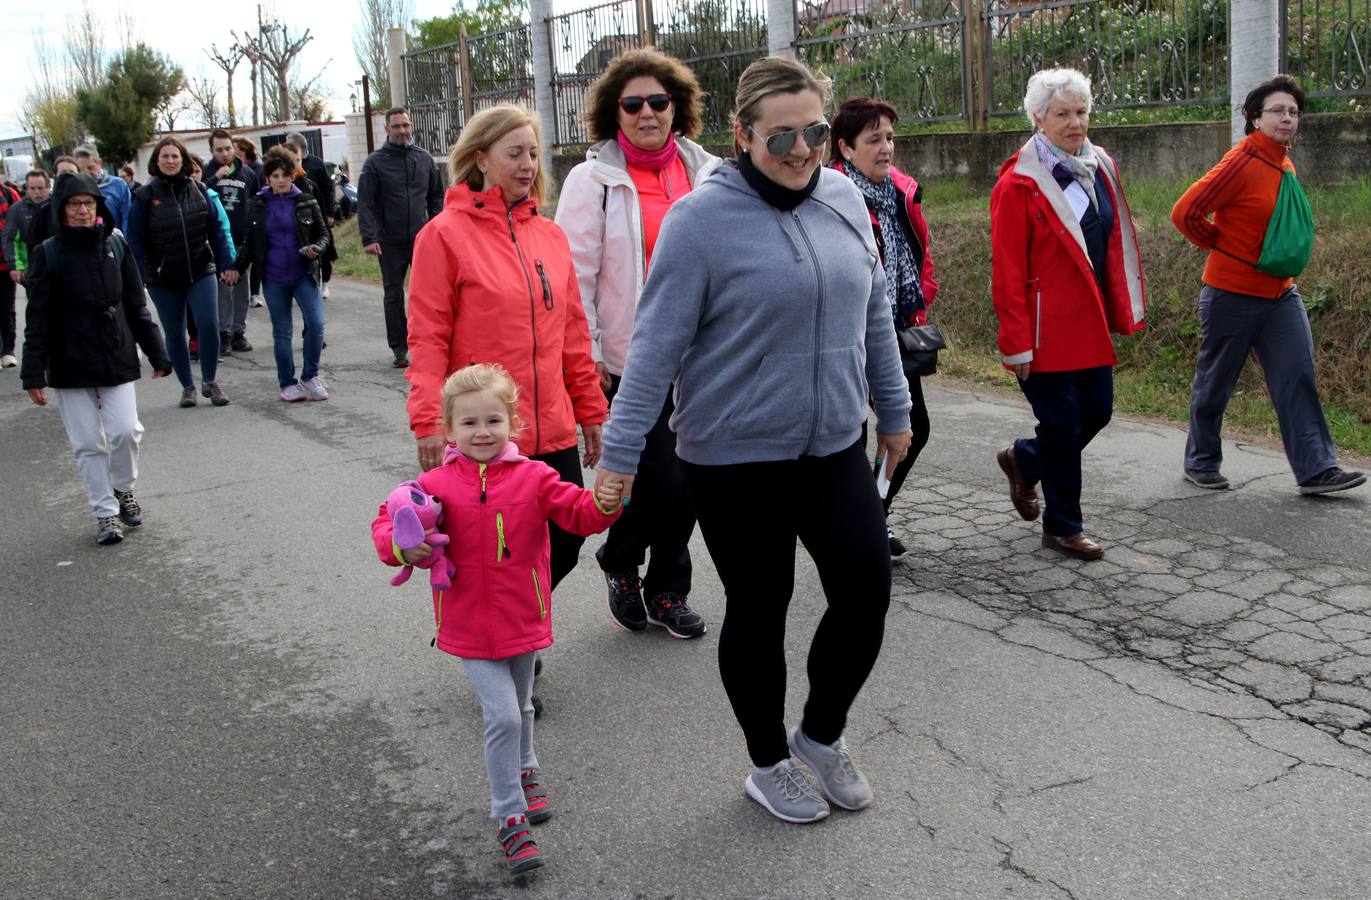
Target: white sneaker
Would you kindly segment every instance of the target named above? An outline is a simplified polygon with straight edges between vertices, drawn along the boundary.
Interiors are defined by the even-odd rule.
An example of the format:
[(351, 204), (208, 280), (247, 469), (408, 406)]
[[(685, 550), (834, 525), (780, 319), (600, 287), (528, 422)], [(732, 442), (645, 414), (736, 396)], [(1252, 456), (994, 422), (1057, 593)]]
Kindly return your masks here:
[(292, 402), (303, 401), (308, 398), (308, 392), (299, 382), (286, 386), (281, 392), (280, 399), (286, 402)]
[(316, 376), (300, 383), (306, 393), (308, 399), (312, 401), (322, 401), (328, 399), (327, 385), (321, 376)]
[(325, 282), (322, 286), (322, 299), (328, 300), (330, 295), (329, 284)]
[(0, 368), (15, 368), (18, 364), (17, 358), (12, 354), (6, 354), (0, 357)]
[(265, 306), (260, 294), (254, 294), (250, 296), (249, 306), (259, 308)]

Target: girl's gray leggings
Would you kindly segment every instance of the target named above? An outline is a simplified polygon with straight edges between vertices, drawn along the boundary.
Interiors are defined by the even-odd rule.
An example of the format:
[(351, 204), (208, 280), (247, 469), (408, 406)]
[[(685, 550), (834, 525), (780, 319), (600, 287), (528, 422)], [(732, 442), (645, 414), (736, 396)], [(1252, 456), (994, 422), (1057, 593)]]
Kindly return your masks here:
[(521, 770), (537, 770), (539, 766), (533, 748), (534, 713), (531, 699), (536, 652), (503, 659), (462, 659), (464, 669), (482, 706), (484, 723), (484, 747), (486, 767), (491, 789), (491, 817), (497, 821), (526, 813), (527, 806), (520, 776)]

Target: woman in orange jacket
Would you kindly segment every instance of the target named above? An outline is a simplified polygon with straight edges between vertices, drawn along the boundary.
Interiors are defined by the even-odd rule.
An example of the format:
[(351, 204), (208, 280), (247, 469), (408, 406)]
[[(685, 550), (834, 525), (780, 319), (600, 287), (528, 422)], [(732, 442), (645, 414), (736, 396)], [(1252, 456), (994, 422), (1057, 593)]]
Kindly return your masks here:
[(1009, 480), (1011, 500), (1021, 518), (1032, 521), (1042, 513), (1034, 487), (1041, 480), (1046, 500), (1041, 545), (1070, 557), (1095, 560), (1105, 553), (1101, 545), (1084, 534), (1080, 502), (1082, 450), (1112, 418), (1114, 352), (1111, 333), (1130, 334), (1143, 329), (1145, 304), (1142, 273), (1134, 223), (1114, 159), (1087, 140), (1091, 102), (1089, 79), (1074, 69), (1038, 71), (1029, 80), (1023, 107), (1037, 131), (1003, 166), (991, 197), (992, 295), (999, 326), (998, 342), (1004, 365), (1013, 371), (1038, 420), (1035, 438), (1020, 438), (996, 457)]
[[(592, 359), (589, 333), (567, 239), (557, 224), (539, 214), (546, 182), (539, 160), (540, 137), (538, 120), (520, 107), (498, 106), (482, 112), (468, 122), (449, 158), (450, 184), (442, 211), (416, 237), (408, 318), (410, 365), (405, 374), (411, 385), (407, 407), (423, 470), (441, 465), (446, 444), (441, 421), (441, 389), (448, 374), (476, 363), (497, 363), (512, 375), (519, 388), (519, 417), (526, 425), (516, 440), (520, 453), (554, 467), (562, 480), (582, 487), (581, 466), (593, 467), (599, 459), (601, 430), (608, 409)], [(574, 567), (584, 539), (551, 525), (551, 579), (553, 588)], [(576, 427), (579, 422), (585, 441), (584, 459), (578, 456)]]
[(1288, 151), (1300, 122), (1305, 94), (1294, 79), (1282, 74), (1263, 83), (1248, 93), (1243, 106), (1246, 136), (1178, 200), (1170, 214), (1174, 225), (1194, 245), (1209, 251), (1199, 303), (1202, 338), (1192, 390), (1189, 433), (1184, 460), (1184, 478), (1202, 488), (1222, 490), (1230, 486), (1222, 472), (1221, 419), (1248, 356), (1256, 350), (1277, 415), (1285, 451), (1302, 494), (1319, 494), (1356, 487), (1367, 479), (1363, 473), (1341, 469), (1317, 393), (1312, 335), (1304, 305), (1293, 278), (1258, 269), (1285, 173), (1295, 174)]

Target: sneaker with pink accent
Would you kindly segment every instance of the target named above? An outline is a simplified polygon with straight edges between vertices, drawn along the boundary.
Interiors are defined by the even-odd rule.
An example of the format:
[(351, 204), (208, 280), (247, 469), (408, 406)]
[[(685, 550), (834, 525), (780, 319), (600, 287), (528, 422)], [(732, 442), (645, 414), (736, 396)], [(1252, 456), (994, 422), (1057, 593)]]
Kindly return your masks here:
[(308, 392), (300, 383), (292, 383), (281, 390), (280, 399), (286, 402), (296, 402), (308, 399)]
[(320, 401), (327, 400), (329, 396), (326, 383), (321, 376), (317, 375), (300, 383), (306, 392), (307, 399), (313, 401)]
[(521, 781), (527, 804), (527, 814), (530, 824), (539, 824), (551, 818), (553, 811), (546, 791), (541, 783), (539, 770), (522, 770), (521, 775)]
[(527, 816), (520, 815), (507, 818), (498, 830), (497, 837), (506, 855), (509, 871), (514, 874), (522, 873), (531, 869), (543, 866), (545, 862), (530, 829)]

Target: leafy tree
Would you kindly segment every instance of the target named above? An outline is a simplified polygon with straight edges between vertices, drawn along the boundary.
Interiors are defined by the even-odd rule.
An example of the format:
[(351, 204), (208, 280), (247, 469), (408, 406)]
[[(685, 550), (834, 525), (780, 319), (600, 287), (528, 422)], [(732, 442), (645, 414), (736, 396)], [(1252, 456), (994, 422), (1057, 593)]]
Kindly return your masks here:
[(414, 22), (414, 32), (411, 36), (411, 44), (416, 47), (433, 47), (459, 42), (461, 25), (465, 24), (468, 36), (511, 28), (523, 23), (526, 5), (518, 0), (476, 0), (473, 8), (467, 9), (467, 0), (459, 0), (451, 14)]
[(76, 92), (77, 114), (98, 143), (103, 157), (116, 164), (133, 158), (139, 146), (151, 137), (154, 130), (156, 111), (163, 108), (183, 89), (185, 79), (181, 68), (140, 41), (123, 51), (110, 62), (105, 82), (93, 91), (82, 89)]
[(44, 99), (36, 100), (25, 106), (24, 123), (43, 149), (53, 149), (59, 151), (58, 155), (69, 152), (86, 138), (86, 129), (78, 119), (76, 97), (69, 93), (56, 93)]

